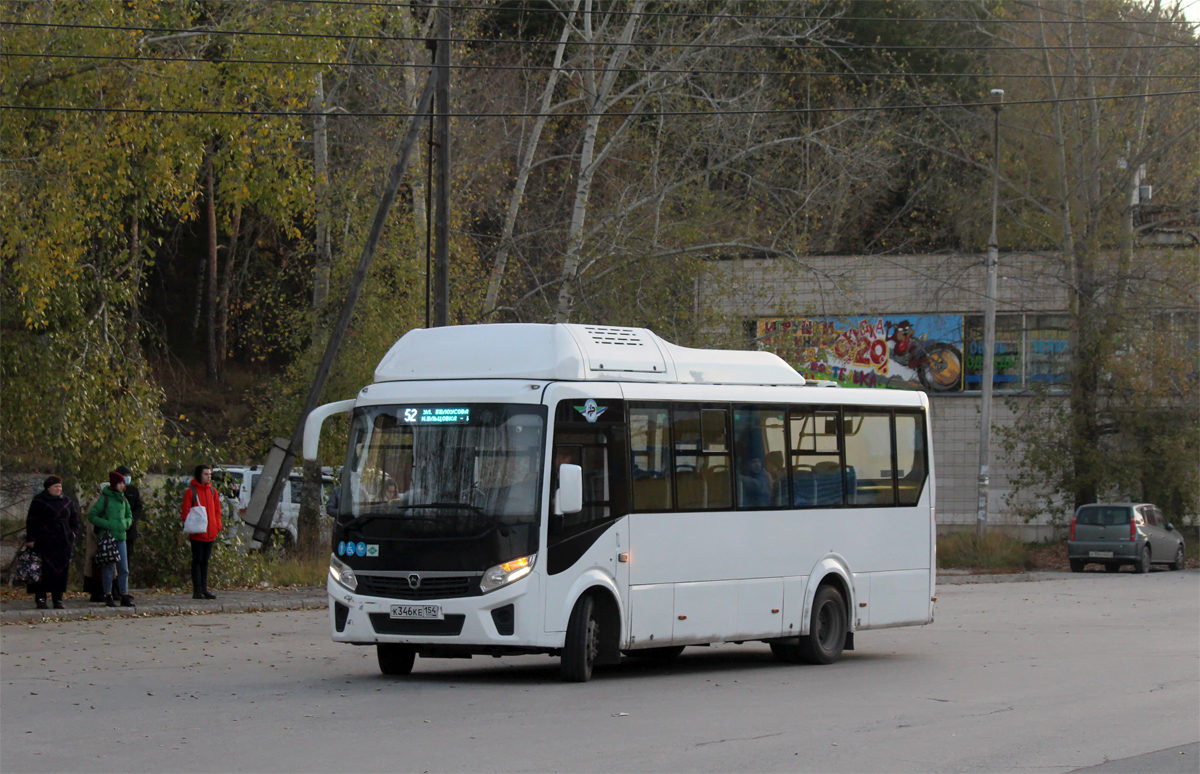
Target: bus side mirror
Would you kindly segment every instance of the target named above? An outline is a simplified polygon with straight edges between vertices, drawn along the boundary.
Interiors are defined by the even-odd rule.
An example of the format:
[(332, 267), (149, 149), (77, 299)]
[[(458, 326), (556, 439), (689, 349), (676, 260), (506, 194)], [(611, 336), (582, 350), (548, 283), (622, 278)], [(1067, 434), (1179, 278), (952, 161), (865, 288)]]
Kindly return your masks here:
[(562, 464), (559, 468), (559, 487), (556, 493), (555, 502), (555, 511), (557, 515), (577, 513), (582, 510), (582, 470), (579, 465), (569, 464)]

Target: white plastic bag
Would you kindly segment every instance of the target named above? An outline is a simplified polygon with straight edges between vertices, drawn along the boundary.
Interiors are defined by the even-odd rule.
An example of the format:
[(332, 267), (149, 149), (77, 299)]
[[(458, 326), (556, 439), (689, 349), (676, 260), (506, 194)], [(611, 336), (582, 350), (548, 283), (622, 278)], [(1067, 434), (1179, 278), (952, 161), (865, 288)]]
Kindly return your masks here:
[[(206, 507), (196, 503), (189, 511), (184, 522), (183, 529), (184, 534), (201, 534), (208, 531), (208, 516)], [(198, 499), (198, 494), (193, 488), (194, 498), (195, 503)]]

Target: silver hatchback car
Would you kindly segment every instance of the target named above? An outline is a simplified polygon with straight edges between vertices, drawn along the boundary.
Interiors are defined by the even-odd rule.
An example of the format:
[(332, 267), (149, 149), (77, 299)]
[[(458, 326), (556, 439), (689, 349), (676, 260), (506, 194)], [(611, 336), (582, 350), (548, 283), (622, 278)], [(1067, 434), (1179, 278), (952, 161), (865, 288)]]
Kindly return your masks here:
[(1182, 570), (1185, 565), (1185, 548), (1182, 536), (1155, 505), (1143, 503), (1103, 503), (1083, 506), (1078, 509), (1071, 523), (1067, 551), (1070, 567), (1073, 572), (1081, 572), (1088, 563), (1102, 564), (1108, 572), (1118, 571), (1123, 564), (1133, 564), (1136, 573), (1149, 573), (1152, 563), (1168, 564), (1171, 570)]

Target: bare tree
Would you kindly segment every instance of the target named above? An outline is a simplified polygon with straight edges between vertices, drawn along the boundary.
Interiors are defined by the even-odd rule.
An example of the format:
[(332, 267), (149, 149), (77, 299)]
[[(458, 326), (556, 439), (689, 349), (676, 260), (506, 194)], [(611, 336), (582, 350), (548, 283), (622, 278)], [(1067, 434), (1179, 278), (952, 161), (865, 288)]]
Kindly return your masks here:
[[(1026, 470), (1037, 470), (1037, 485), (1065, 495), (1069, 507), (1097, 501), (1123, 478), (1119, 465), (1141, 466), (1114, 451), (1131, 443), (1133, 426), (1143, 426), (1165, 406), (1166, 393), (1146, 402), (1138, 393), (1145, 387), (1117, 364), (1154, 315), (1169, 315), (1187, 301), (1188, 283), (1170, 280), (1173, 255), (1136, 245), (1137, 186), (1143, 169), (1151, 170), (1159, 194), (1185, 201), (1195, 196), (1196, 168), (1179, 160), (1178, 149), (1199, 144), (1195, 96), (1173, 94), (1194, 85), (1194, 32), (1184, 23), (1178, 3), (1108, 4), (1042, 0), (1027, 6), (1005, 8), (1010, 16), (981, 25), (979, 30), (998, 44), (988, 56), (996, 71), (1028, 75), (1007, 85), (1001, 77), (994, 79), (1016, 103), (1002, 113), (1002, 182), (1006, 195), (1002, 242), (1046, 248), (1060, 267), (1054, 280), (1066, 286), (1071, 323), (1069, 381), (1065, 403), (1038, 416), (1040, 431), (1029, 436), (1015, 453), (1024, 455)], [(937, 149), (982, 169), (989, 161), (973, 154), (966, 121), (955, 127), (943, 125), (960, 139)]]

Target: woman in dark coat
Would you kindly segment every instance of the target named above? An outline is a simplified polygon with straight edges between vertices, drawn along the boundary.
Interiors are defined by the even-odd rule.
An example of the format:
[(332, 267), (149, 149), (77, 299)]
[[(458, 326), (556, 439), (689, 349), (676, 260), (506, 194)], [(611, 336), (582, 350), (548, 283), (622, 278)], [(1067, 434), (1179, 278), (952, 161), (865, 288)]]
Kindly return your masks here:
[(41, 581), (27, 586), (28, 592), (34, 594), (37, 608), (47, 609), (46, 594), (51, 594), (54, 608), (62, 610), (75, 537), (83, 529), (75, 503), (63, 494), (62, 479), (52, 475), (43, 482), (44, 490), (33, 498), (28, 511), (26, 528), (27, 540), (26, 546), (32, 548), (42, 559)]

